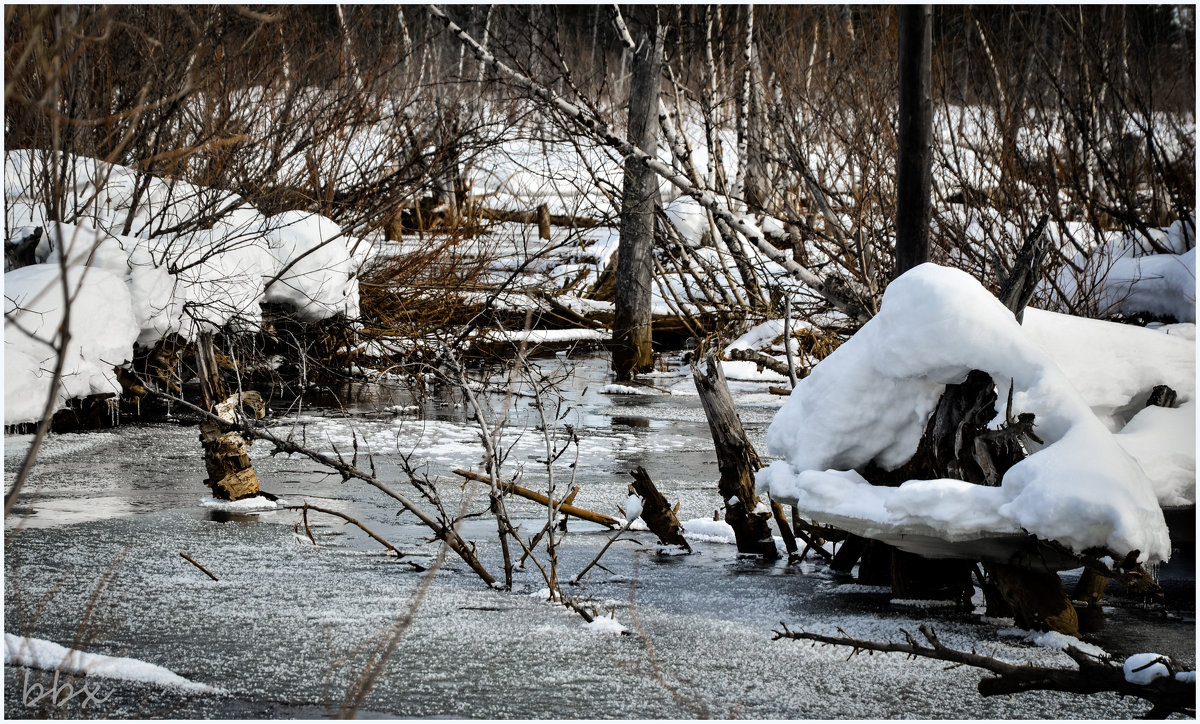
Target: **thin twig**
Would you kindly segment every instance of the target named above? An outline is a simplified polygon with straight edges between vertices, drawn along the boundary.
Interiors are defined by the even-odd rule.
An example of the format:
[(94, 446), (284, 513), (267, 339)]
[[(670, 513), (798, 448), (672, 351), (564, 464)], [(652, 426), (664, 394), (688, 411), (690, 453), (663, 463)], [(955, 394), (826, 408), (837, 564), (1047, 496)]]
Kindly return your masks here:
[(179, 555), (215, 581), (220, 581), (217, 577), (201, 564), (187, 554), (181, 551)]

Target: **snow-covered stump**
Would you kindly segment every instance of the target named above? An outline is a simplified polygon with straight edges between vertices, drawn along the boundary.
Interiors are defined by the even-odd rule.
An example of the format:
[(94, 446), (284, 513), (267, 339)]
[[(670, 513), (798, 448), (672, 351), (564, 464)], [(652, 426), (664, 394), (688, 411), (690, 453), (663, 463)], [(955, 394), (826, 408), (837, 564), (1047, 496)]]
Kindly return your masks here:
[(704, 370), (694, 361), (692, 368), (694, 381), (702, 403), (714, 442), (720, 477), (718, 488), (725, 503), (725, 521), (733, 528), (739, 553), (758, 555), (770, 561), (779, 557), (769, 523), (772, 516), (770, 507), (759, 500), (755, 492), (755, 474), (761, 466), (760, 458), (748, 438), (738, 416), (723, 373), (712, 354), (707, 354), (704, 360)]

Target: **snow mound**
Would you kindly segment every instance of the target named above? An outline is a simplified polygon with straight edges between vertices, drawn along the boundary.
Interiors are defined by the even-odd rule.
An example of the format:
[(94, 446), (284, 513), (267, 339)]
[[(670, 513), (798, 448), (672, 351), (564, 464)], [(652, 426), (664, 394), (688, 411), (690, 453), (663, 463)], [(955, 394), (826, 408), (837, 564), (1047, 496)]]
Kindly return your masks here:
[(198, 693), (209, 693), (218, 691), (212, 687), (185, 679), (163, 667), (136, 659), (92, 654), (69, 649), (54, 642), (5, 633), (5, 666), (20, 666), (49, 671), (59, 671), (71, 675), (97, 677), (149, 683), (161, 686), (168, 686)]
[[(884, 539), (904, 547), (905, 536), (918, 535), (950, 543), (999, 536), (1033, 535), (1058, 541), (1076, 551), (1099, 546), (1121, 555), (1138, 549), (1142, 561), (1161, 561), (1170, 556), (1170, 542), (1154, 486), (1141, 466), (1118, 442), (1069, 377), (1003, 305), (965, 272), (925, 263), (907, 273), (887, 287), (879, 314), (821, 363), (795, 389), (766, 432), (769, 451), (783, 457), (758, 473), (758, 487), (777, 501), (797, 505), (804, 517), (831, 523), (864, 536)], [(1045, 447), (1031, 446), (1031, 455), (1006, 473), (999, 487), (983, 487), (956, 480), (912, 480), (897, 488), (872, 487), (853, 469), (872, 461), (891, 469), (907, 461), (916, 450), (927, 419), (947, 384), (961, 383), (972, 369), (984, 370), (996, 380), (1013, 381), (1013, 413), (1032, 412)], [(1084, 339), (1103, 334), (1108, 327), (1089, 326)], [(1071, 320), (1058, 314), (1054, 323), (1068, 326)], [(1138, 378), (1142, 385), (1155, 381), (1150, 375)], [(1003, 410), (991, 426), (1003, 422)]]
[(700, 518), (681, 522), (686, 538), (693, 541), (728, 544), (736, 544), (734, 532), (731, 526), (722, 520), (717, 521)]
[(1085, 304), (1093, 306), (1098, 315), (1149, 313), (1155, 315), (1172, 317), (1181, 322), (1196, 322), (1196, 294), (1194, 220), (1175, 221), (1168, 229), (1154, 229), (1149, 232), (1160, 248), (1173, 253), (1153, 253), (1155, 247), (1138, 232), (1114, 234), (1097, 249), (1080, 253), (1059, 271), (1054, 286), (1061, 291), (1066, 301), (1075, 306)]
[(352, 284), (357, 275), (358, 264), (350, 254), (344, 233), (335, 221), (323, 216), (299, 211), (288, 211), (266, 220), (263, 231), (269, 249), (274, 258), (279, 278), (265, 288), (265, 301), (286, 304), (295, 309), (297, 317), (305, 321), (318, 321), (342, 312), (351, 318), (358, 317), (359, 299), (357, 284)]
[[(54, 347), (65, 313), (61, 270), (57, 264), (38, 264), (10, 271), (4, 275), (5, 299), (4, 369), (5, 387), (4, 424), (39, 421), (49, 396), (56, 360)], [(103, 269), (69, 266), (66, 275), (67, 290), (76, 297), (70, 307), (69, 331), (70, 340), (66, 349), (61, 385), (57, 395), (56, 409), (62, 408), (68, 399), (98, 394), (121, 394), (121, 388), (115, 377), (114, 368), (132, 358), (132, 346), (138, 335), (128, 290), (120, 278)]]
[(1170, 677), (1170, 671), (1167, 665), (1162, 661), (1163, 657), (1159, 654), (1151, 653), (1141, 653), (1128, 656), (1123, 665), (1123, 670), (1126, 681), (1138, 685), (1148, 685), (1157, 679)]
[[(354, 319), (359, 313), (358, 263), (352, 257), (344, 232), (332, 221), (319, 215), (294, 211), (267, 218), (235, 194), (171, 179), (148, 177), (134, 169), (55, 152), (19, 150), (5, 154), (4, 180), (7, 241), (14, 242), (42, 231), (32, 266), (5, 272), (6, 358), (5, 370), (6, 424), (39, 420), (53, 370), (53, 357), (47, 345), (62, 319), (60, 255), (66, 261), (69, 292), (78, 294), (73, 304), (67, 377), (60, 399), (119, 391), (111, 368), (131, 358), (133, 343), (148, 347), (171, 333), (191, 339), (201, 332), (260, 328), (264, 301), (288, 305), (303, 320), (314, 321), (342, 313)], [(48, 213), (39, 178), (66, 170), (61, 213), (73, 223), (58, 222)], [(21, 327), (33, 333), (40, 342), (20, 332)]]

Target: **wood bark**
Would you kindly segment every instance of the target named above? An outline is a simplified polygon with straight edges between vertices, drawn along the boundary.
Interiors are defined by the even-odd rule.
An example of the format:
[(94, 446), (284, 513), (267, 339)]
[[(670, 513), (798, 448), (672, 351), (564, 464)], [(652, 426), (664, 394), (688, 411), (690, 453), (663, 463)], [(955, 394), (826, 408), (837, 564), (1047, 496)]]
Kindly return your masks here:
[(657, 488), (644, 468), (638, 466), (631, 474), (633, 478), (632, 489), (643, 501), (641, 518), (664, 545), (677, 546), (691, 553), (691, 549), (683, 534), (683, 528), (678, 519), (675, 510), (670, 507), (666, 498)]
[[(618, 380), (629, 380), (635, 374), (653, 369), (651, 314), (655, 201), (658, 191), (657, 177), (651, 169), (633, 157), (625, 161), (617, 268), (613, 336), (613, 365)], [(658, 133), (658, 108), (662, 50), (665, 28), (659, 27), (653, 7), (641, 7), (635, 29), (640, 41), (633, 53), (632, 76), (629, 99), (629, 142), (648, 155), (656, 154)]]
[(755, 493), (754, 473), (762, 466), (759, 456), (748, 439), (738, 416), (723, 373), (714, 356), (710, 354), (703, 359), (704, 371), (695, 361), (692, 366), (693, 376), (708, 422), (715, 446), (720, 476), (718, 488), (725, 502), (725, 520), (733, 528), (739, 553), (758, 555), (771, 560), (777, 558), (778, 554), (768, 521), (773, 517), (769, 506), (761, 504)]
[[(206, 469), (208, 476), (205, 482), (211, 489), (216, 499), (234, 501), (259, 494), (260, 485), (249, 456), (249, 442), (237, 431), (223, 431), (220, 425), (212, 419), (206, 419), (201, 422), (199, 439), (203, 446)], [(231, 396), (219, 404), (213, 406), (213, 412), (225, 423), (232, 424), (236, 422), (238, 410), (243, 410), (259, 420), (265, 415), (266, 406), (259, 392), (249, 391)]]
[(897, 177), (896, 248), (895, 277), (929, 259), (931, 164), (932, 105), (930, 90), (931, 44), (931, 5), (905, 5), (899, 7), (899, 123)]

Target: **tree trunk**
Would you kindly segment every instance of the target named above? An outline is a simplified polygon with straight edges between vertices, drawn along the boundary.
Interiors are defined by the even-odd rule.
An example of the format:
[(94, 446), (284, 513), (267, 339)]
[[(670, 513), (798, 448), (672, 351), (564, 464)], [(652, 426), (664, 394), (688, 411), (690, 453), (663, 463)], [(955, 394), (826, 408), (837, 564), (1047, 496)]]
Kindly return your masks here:
[[(628, 158), (626, 162), (622, 200), (613, 332), (613, 366), (618, 380), (629, 380), (634, 374), (652, 369), (651, 337), (651, 312), (655, 203), (658, 187), (657, 175), (637, 158)], [(634, 52), (629, 104), (629, 141), (651, 157), (656, 154), (658, 129), (657, 123), (661, 60), (664, 29), (658, 26), (654, 8), (640, 7), (635, 15), (634, 31), (638, 36), (638, 45)]]
[(894, 277), (929, 260), (929, 235), (930, 215), (932, 104), (930, 92), (931, 42), (931, 5), (913, 5), (899, 7), (899, 129), (897, 170), (896, 259)]
[(715, 446), (720, 477), (718, 488), (725, 502), (725, 520), (733, 528), (739, 553), (758, 555), (771, 560), (777, 558), (778, 554), (768, 522), (772, 516), (769, 506), (760, 503), (755, 493), (754, 475), (761, 465), (760, 459), (746, 435), (739, 418), (720, 366), (712, 355), (707, 355), (703, 363), (707, 369), (703, 372), (697, 363), (693, 363), (693, 376), (709, 425)]

